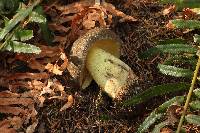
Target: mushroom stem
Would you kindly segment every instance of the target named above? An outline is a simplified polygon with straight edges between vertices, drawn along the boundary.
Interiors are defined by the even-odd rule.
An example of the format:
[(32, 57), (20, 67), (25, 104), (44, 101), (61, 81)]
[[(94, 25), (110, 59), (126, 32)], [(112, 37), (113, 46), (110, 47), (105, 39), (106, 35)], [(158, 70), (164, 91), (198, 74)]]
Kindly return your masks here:
[(120, 96), (120, 94), (123, 94), (126, 89), (127, 89), (132, 82), (132, 81), (136, 79), (136, 77), (129, 66), (116, 57), (109, 53), (98, 47), (92, 47), (89, 51), (87, 57), (86, 63), (86, 67), (89, 72), (98, 85), (110, 96), (113, 98), (116, 98)]

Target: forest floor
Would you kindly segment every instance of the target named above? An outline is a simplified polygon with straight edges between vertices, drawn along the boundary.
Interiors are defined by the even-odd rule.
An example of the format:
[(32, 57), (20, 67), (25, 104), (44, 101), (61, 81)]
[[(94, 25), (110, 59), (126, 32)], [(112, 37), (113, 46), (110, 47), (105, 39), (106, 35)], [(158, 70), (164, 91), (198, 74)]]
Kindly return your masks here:
[[(99, 100), (100, 90), (96, 83), (94, 82), (85, 90), (80, 90), (79, 88), (70, 86), (70, 81), (68, 81), (68, 74), (67, 72), (60, 76), (54, 76), (65, 88), (65, 94), (73, 96), (73, 101), (74, 101), (71, 107), (63, 111), (59, 111), (67, 101), (55, 99), (46, 100), (40, 108), (36, 104), (35, 107), (37, 114), (38, 123), (35, 131), (39, 133), (52, 132), (52, 133), (77, 132), (98, 132), (102, 133), (107, 132), (117, 133), (126, 132), (136, 132), (138, 127), (153, 109), (176, 94), (170, 94), (160, 97), (153, 98), (147, 102), (131, 107), (123, 107), (117, 102), (113, 101), (107, 96), (103, 94)], [(117, 9), (137, 19), (135, 22), (119, 22), (119, 18), (113, 16), (113, 21), (109, 28), (118, 35), (123, 42), (121, 59), (132, 68), (140, 80), (138, 85), (131, 88), (134, 92), (135, 88), (141, 92), (152, 86), (165, 83), (171, 83), (185, 79), (172, 78), (169, 76), (165, 76), (158, 72), (157, 67), (157, 63), (164, 61), (159, 55), (152, 59), (144, 60), (139, 58), (139, 55), (143, 52), (152, 47), (160, 40), (175, 38), (185, 38), (188, 40), (192, 39), (187, 33), (185, 34), (178, 30), (170, 30), (166, 28), (166, 24), (178, 14), (173, 13), (168, 15), (163, 15), (163, 11), (165, 6), (154, 0), (111, 0), (107, 2), (111, 2)], [(5, 65), (1, 68), (5, 70), (12, 69), (13, 64)], [(66, 5), (73, 2), (69, 0), (65, 2), (61, 2), (61, 4)], [(128, 97), (127, 95), (127, 99), (134, 94), (131, 91)], [(12, 57), (14, 55), (7, 54), (6, 58)], [(0, 63), (5, 64), (5, 60)], [(31, 40), (36, 42), (39, 40)], [(65, 48), (65, 52), (69, 51)], [(48, 4), (48, 6), (52, 4)], [(9, 66), (9, 68), (5, 67)], [(6, 87), (4, 87), (5, 91)]]

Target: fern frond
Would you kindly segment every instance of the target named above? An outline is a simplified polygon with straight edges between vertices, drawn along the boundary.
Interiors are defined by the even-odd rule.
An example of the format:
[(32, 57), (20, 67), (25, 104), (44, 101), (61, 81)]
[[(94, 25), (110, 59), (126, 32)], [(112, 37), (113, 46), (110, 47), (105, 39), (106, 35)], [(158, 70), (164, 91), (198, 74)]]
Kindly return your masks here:
[(25, 9), (18, 10), (20, 11), (12, 18), (14, 19), (9, 20), (8, 24), (1, 30), (0, 35), (0, 41), (3, 40), (6, 35), (16, 26), (19, 22), (23, 20), (31, 13), (33, 9), (38, 3), (38, 1), (35, 1), (31, 6)]
[(179, 8), (177, 9), (190, 8), (196, 8), (200, 7), (200, 3), (199, 0), (159, 0), (164, 4), (177, 4), (175, 5)]
[(194, 95), (200, 99), (200, 89), (198, 88), (194, 90)]
[(200, 110), (200, 101), (198, 100), (190, 102), (190, 107), (195, 110)]
[(153, 97), (165, 94), (172, 92), (180, 91), (181, 90), (185, 90), (189, 88), (190, 84), (184, 83), (170, 83), (168, 84), (164, 84), (152, 87), (145, 91), (140, 94), (137, 95), (127, 100), (122, 104), (125, 106), (131, 106), (129, 105), (133, 106), (137, 104), (141, 103), (148, 100), (149, 99)]
[(144, 133), (145, 131), (146, 130), (158, 120), (164, 115), (161, 113), (156, 113), (155, 111), (151, 113), (140, 126), (138, 129), (137, 133)]
[(6, 50), (18, 53), (32, 53), (39, 54), (41, 52), (40, 48), (33, 45), (20, 42), (14, 41), (8, 41), (5, 43), (9, 43), (4, 48), (3, 50)]
[(143, 133), (152, 125), (164, 115), (164, 114), (169, 106), (170, 106), (176, 102), (177, 103), (183, 103), (184, 99), (184, 96), (178, 96), (176, 97), (175, 97), (167, 101), (154, 110), (145, 120), (140, 126), (137, 131), (137, 133)]
[(198, 125), (199, 127), (200, 123), (200, 116), (199, 115), (187, 114), (189, 115), (185, 116), (186, 121), (191, 124)]
[(177, 54), (184, 53), (188, 53), (195, 54), (197, 52), (197, 48), (190, 46), (192, 45), (182, 44), (178, 44), (174, 43), (176, 44), (168, 44), (162, 45), (158, 45), (144, 52), (139, 56), (142, 58), (148, 58), (153, 56), (154, 55), (161, 53)]
[(24, 41), (26, 41), (32, 38), (33, 36), (33, 31), (32, 30), (28, 30), (20, 29), (16, 31), (12, 37), (11, 40)]
[(192, 37), (194, 38), (194, 42), (200, 43), (200, 35), (196, 34)]
[(164, 53), (178, 54), (181, 53), (196, 53), (197, 51), (197, 49), (189, 45), (183, 44), (170, 44), (166, 45), (158, 45), (155, 47)]
[(42, 23), (46, 23), (47, 20), (46, 19), (43, 15), (38, 13), (39, 12), (32, 11), (29, 17), (29, 21), (31, 22)]
[(160, 72), (166, 75), (168, 75), (176, 77), (192, 77), (193, 71), (192, 71), (188, 69), (179, 68), (174, 66), (159, 64), (158, 63), (158, 68)]
[(175, 20), (170, 20), (170, 21), (174, 26), (175, 28), (186, 29), (199, 29), (200, 27), (200, 21), (196, 20), (189, 20), (177, 19), (173, 19)]

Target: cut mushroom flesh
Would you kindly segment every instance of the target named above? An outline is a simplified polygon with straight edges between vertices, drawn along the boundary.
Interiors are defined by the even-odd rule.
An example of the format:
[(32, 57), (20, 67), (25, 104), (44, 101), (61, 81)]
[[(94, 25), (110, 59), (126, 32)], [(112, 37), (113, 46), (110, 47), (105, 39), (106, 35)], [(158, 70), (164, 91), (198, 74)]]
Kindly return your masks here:
[(137, 77), (133, 72), (130, 67), (123, 62), (119, 59), (120, 55), (120, 47), (122, 43), (120, 39), (111, 31), (107, 29), (101, 28), (96, 28), (92, 30), (91, 30), (87, 33), (78, 39), (73, 45), (71, 53), (71, 57), (75, 59), (71, 61), (75, 63), (75, 68), (77, 72), (76, 75), (72, 75), (79, 83), (79, 84), (82, 88), (86, 88), (94, 78), (95, 81), (102, 89), (105, 92), (111, 97), (115, 99), (116, 97), (117, 99), (127, 91), (132, 83), (137, 80)]
[(114, 56), (113, 55), (98, 47), (94, 47), (90, 49), (87, 56), (86, 65), (87, 70), (88, 70), (93, 78), (96, 82), (110, 97), (115, 98), (119, 96), (121, 92), (122, 94), (130, 84), (134, 76), (132, 71), (131, 68), (119, 59)]

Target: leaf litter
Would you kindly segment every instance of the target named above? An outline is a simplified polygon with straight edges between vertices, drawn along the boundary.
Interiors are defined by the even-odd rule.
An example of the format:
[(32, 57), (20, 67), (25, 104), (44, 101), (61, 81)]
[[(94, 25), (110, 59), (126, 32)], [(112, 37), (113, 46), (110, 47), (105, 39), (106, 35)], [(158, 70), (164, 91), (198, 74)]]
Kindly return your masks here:
[[(50, 101), (53, 99), (63, 100), (65, 103), (60, 109), (61, 112), (73, 107), (75, 101), (75, 97), (66, 93), (66, 87), (58, 80), (56, 76), (62, 76), (65, 71), (73, 71), (73, 64), (69, 62), (65, 50), (79, 36), (86, 32), (86, 31), (95, 27), (110, 27), (114, 17), (120, 17), (120, 22), (131, 21), (138, 21), (133, 16), (129, 16), (118, 10), (111, 4), (105, 2), (100, 5), (85, 1), (81, 1), (66, 5), (61, 5), (57, 3), (45, 6), (45, 13), (50, 16), (51, 20), (48, 24), (51, 31), (55, 32), (53, 43), (57, 46), (50, 46), (39, 39), (37, 45), (42, 51), (38, 54), (13, 54), (11, 57), (8, 53), (4, 55), (6, 59), (5, 63), (12, 67), (2, 66), (0, 68), (0, 111), (3, 115), (3, 119), (0, 119), (0, 132), (14, 133), (20, 131), (29, 133), (33, 133), (38, 125), (39, 122), (38, 117), (38, 107), (40, 108), (44, 107), (45, 101)], [(23, 63), (25, 63), (24, 67), (29, 69), (21, 71), (16, 69)], [(25, 21), (23, 26), (27, 26)]]

